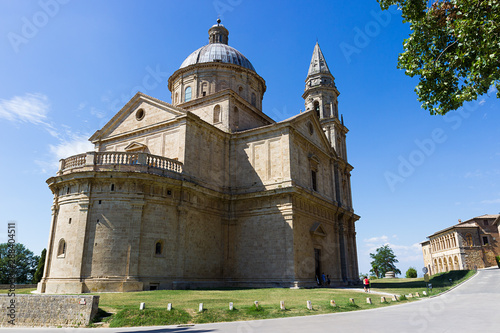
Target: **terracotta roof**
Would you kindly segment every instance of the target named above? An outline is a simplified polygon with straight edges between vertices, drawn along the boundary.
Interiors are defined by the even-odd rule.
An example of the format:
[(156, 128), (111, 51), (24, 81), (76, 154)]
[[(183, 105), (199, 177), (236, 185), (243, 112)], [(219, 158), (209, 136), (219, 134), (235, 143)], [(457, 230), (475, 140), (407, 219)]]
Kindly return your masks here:
[(465, 223), (476, 219), (497, 219), (500, 215), (500, 214), (488, 215), (490, 214), (486, 214), (479, 216), (475, 217), (461, 223)]

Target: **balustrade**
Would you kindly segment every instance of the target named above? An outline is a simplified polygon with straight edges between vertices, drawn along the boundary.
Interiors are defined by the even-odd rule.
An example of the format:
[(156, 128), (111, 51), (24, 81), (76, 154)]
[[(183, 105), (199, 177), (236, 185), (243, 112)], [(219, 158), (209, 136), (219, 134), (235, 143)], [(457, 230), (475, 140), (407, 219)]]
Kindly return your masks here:
[(91, 166), (89, 167), (98, 166), (111, 165), (146, 166), (149, 168), (154, 168), (164, 170), (168, 170), (180, 173), (182, 172), (182, 163), (175, 160), (160, 156), (153, 155), (145, 153), (113, 152), (89, 152), (89, 153), (72, 156), (66, 159), (61, 160), (60, 172), (71, 169), (80, 167)]

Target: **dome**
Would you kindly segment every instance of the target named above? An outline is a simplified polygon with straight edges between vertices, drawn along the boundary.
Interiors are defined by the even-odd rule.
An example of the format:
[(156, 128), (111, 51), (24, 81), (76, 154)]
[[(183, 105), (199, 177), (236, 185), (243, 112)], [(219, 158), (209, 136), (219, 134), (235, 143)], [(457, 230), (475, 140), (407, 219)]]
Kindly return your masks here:
[(181, 68), (187, 67), (187, 66), (199, 63), (204, 63), (219, 62), (233, 64), (241, 66), (255, 72), (253, 65), (251, 63), (244, 55), (234, 48), (225, 44), (221, 43), (211, 43), (200, 48), (189, 55), (183, 62), (180, 67)]
[(221, 24), (221, 20), (219, 18), (216, 24), (211, 27), (208, 32), (209, 36), (209, 44), (202, 47), (195, 51), (186, 58), (181, 65), (179, 69), (198, 63), (204, 63), (219, 62), (232, 64), (244, 67), (255, 72), (254, 67), (246, 57), (238, 51), (232, 47), (228, 46), (228, 39), (229, 31)]

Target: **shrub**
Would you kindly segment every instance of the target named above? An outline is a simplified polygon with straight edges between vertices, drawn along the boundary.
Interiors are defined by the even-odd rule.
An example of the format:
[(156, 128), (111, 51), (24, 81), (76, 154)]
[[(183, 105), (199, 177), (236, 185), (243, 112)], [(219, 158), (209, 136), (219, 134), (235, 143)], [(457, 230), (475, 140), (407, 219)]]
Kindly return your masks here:
[(496, 256), (495, 258), (498, 266), (500, 269), (500, 256)]
[(406, 272), (406, 278), (417, 278), (417, 272), (415, 268), (414, 267), (410, 267)]

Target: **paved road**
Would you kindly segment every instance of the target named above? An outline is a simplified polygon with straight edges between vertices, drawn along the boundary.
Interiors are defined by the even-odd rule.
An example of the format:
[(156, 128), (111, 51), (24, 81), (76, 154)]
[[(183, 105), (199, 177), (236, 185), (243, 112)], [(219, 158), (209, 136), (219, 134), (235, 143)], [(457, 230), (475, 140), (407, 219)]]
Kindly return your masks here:
[(500, 268), (490, 268), (478, 271), (477, 275), (465, 283), (443, 295), (415, 302), (384, 308), (362, 311), (312, 316), (230, 323), (204, 324), (187, 327), (172, 326), (110, 329), (9, 329), (15, 333), (51, 332), (104, 333), (126, 332), (143, 333), (220, 333), (236, 332), (247, 333), (256, 332), (260, 333), (293, 332), (307, 333), (312, 332), (360, 332), (364, 333), (409, 332), (451, 332), (455, 333), (488, 332), (500, 332), (500, 317), (498, 313), (500, 306)]

